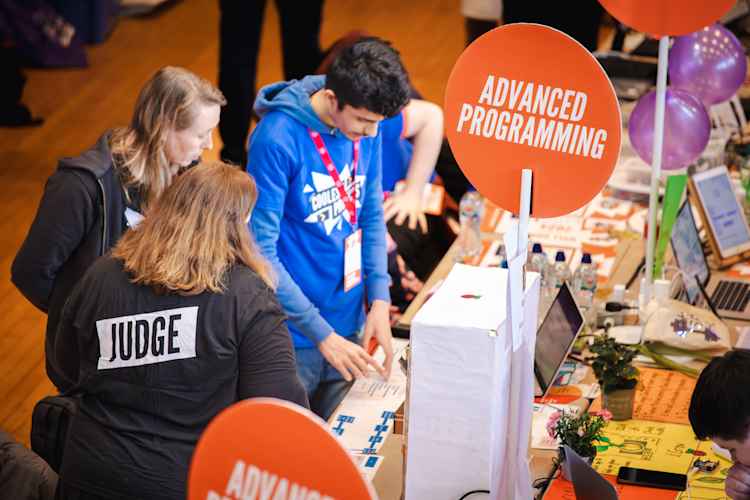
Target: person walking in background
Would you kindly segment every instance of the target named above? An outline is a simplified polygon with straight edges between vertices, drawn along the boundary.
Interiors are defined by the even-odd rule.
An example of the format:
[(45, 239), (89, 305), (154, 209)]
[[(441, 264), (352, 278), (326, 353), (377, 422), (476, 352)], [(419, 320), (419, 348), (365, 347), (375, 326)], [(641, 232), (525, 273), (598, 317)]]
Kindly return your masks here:
[[(246, 146), (255, 95), (257, 67), (266, 0), (220, 0), (219, 87), (227, 99), (227, 105), (222, 108), (219, 130), (223, 145), (220, 155), (222, 160), (243, 166), (246, 158)], [(280, 21), (284, 76), (286, 80), (299, 79), (314, 72), (323, 59), (319, 38), (324, 0), (274, 0)]]

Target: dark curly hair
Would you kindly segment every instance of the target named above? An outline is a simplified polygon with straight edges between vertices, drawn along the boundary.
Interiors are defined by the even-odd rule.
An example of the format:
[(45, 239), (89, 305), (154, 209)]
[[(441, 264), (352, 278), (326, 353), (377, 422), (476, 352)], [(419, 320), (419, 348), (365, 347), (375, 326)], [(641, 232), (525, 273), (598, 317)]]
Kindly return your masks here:
[(362, 108), (387, 118), (396, 115), (409, 100), (410, 88), (408, 76), (397, 51), (387, 42), (374, 37), (369, 37), (358, 41), (341, 52), (329, 68), (326, 75), (326, 88), (334, 92), (338, 100), (339, 110), (348, 105), (357, 108)]
[(688, 414), (691, 425), (697, 437), (701, 439), (716, 437), (728, 440), (744, 441), (747, 437), (750, 429), (750, 392), (747, 388), (750, 384), (750, 350), (736, 349), (727, 352), (723, 356), (713, 358), (700, 374), (692, 395)]

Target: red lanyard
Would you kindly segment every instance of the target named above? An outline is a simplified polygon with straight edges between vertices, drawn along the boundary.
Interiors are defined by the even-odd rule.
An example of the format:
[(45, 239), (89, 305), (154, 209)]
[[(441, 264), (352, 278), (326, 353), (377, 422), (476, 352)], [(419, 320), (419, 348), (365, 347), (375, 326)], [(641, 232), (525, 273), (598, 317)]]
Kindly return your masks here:
[(334, 165), (322, 138), (318, 132), (308, 129), (309, 134), (314, 143), (322, 161), (326, 169), (333, 180), (348, 213), (351, 225), (355, 226), (357, 222), (356, 205), (356, 173), (359, 156), (359, 141), (354, 141), (353, 148), (353, 157), (351, 170), (352, 188), (352, 194), (347, 192)]

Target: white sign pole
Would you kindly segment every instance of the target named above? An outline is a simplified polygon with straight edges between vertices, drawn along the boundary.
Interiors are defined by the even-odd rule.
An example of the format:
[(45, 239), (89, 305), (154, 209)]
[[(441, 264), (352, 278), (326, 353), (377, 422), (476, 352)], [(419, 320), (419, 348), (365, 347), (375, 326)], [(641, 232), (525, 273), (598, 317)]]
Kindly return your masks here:
[[(531, 481), (526, 458), (528, 437), (522, 435), (525, 430), (530, 432), (531, 408), (533, 401), (533, 391), (530, 384), (523, 383), (533, 378), (533, 364), (526, 362), (525, 353), (530, 352), (524, 337), (524, 299), (526, 286), (524, 266), (527, 258), (528, 240), (528, 228), (530, 213), (532, 174), (531, 169), (523, 169), (522, 174), (519, 213), (517, 227), (513, 223), (505, 235), (505, 241), (508, 265), (508, 274), (506, 304), (507, 310), (505, 335), (510, 336), (509, 343), (511, 347), (509, 372), (510, 380), (507, 405), (500, 413), (506, 439), (494, 443), (493, 456), (491, 468), (491, 498), (495, 500), (531, 498)], [(514, 439), (506, 437), (518, 433)]]
[(532, 184), (532, 170), (528, 169), (522, 169), (521, 194), (519, 212), (518, 241), (518, 246), (519, 252), (523, 255), (525, 263), (528, 248), (528, 229), (530, 213), (531, 194)]
[(651, 287), (654, 278), (653, 273), (657, 216), (659, 206), (658, 199), (658, 188), (661, 175), (662, 154), (663, 148), (665, 107), (669, 41), (669, 37), (663, 36), (659, 42), (659, 52), (657, 78), (656, 105), (655, 109), (652, 166), (648, 216), (648, 229), (645, 268), (646, 273), (643, 294), (645, 305), (650, 301)]

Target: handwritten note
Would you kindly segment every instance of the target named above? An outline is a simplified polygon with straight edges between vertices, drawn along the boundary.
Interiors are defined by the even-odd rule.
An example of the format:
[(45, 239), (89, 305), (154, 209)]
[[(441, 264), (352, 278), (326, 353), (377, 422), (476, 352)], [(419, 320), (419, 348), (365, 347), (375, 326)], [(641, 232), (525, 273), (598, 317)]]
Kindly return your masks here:
[[(695, 379), (674, 371), (641, 367), (640, 371), (639, 384), (636, 390), (633, 418), (643, 420), (681, 424), (689, 425), (688, 410), (691, 396), (695, 386)], [(598, 411), (601, 407), (601, 399), (597, 399), (591, 406), (591, 411)]]

